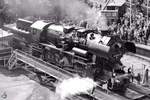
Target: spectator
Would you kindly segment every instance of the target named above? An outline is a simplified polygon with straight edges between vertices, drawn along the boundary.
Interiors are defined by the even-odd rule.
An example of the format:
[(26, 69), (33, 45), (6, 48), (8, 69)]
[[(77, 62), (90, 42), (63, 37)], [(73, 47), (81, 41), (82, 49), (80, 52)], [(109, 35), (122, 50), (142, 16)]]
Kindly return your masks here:
[(140, 84), (141, 80), (141, 76), (139, 72), (136, 77), (137, 83)]

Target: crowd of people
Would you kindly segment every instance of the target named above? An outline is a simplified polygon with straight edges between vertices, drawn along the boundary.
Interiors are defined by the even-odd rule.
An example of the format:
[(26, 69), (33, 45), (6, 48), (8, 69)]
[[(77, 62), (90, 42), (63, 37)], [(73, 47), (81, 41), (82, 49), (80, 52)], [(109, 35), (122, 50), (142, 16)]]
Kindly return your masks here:
[(150, 32), (150, 27), (149, 20), (146, 19), (148, 18), (141, 13), (139, 12), (135, 13), (137, 14), (132, 15), (132, 17), (130, 20), (130, 16), (126, 16), (126, 15), (122, 17), (117, 21), (119, 22), (113, 22), (112, 25), (109, 26), (109, 31), (110, 29), (111, 34), (119, 35), (122, 39), (127, 40), (133, 41), (141, 43), (147, 44), (149, 38)]
[(110, 26), (109, 24), (109, 29), (111, 33), (111, 34), (115, 34), (119, 35), (122, 39), (127, 40), (128, 40), (140, 43), (147, 44), (149, 39), (150, 31), (150, 19), (148, 15), (147, 16), (147, 11), (145, 11), (145, 9), (143, 7), (145, 4), (144, 0), (137, 0), (136, 3), (132, 3), (135, 4), (135, 7), (132, 7), (132, 11), (130, 13), (130, 9), (129, 7), (129, 11), (126, 12), (123, 16), (119, 18), (117, 22), (113, 22)]
[[(141, 43), (147, 44), (149, 38), (150, 32), (150, 18), (147, 18), (147, 15), (144, 15), (141, 11), (140, 5), (141, 5), (145, 2), (142, 0), (137, 0), (141, 3), (138, 4), (138, 8), (140, 11), (137, 10), (133, 11), (132, 12), (132, 17), (130, 20), (130, 15), (128, 11), (124, 16), (119, 18), (117, 22), (115, 20), (110, 26), (109, 24), (109, 29), (108, 29), (110, 33), (110, 34), (119, 35), (122, 39), (127, 40), (133, 41)], [(64, 23), (68, 23), (73, 24), (78, 23), (80, 22), (77, 22), (69, 20), (68, 22), (66, 19)], [(10, 19), (12, 18), (8, 18), (6, 16), (4, 17), (0, 17), (1, 22), (5, 20), (3, 19)], [(5, 13), (1, 13), (1, 15), (3, 14)], [(86, 1), (88, 0), (84, 0)], [(101, 8), (100, 6), (99, 8)]]

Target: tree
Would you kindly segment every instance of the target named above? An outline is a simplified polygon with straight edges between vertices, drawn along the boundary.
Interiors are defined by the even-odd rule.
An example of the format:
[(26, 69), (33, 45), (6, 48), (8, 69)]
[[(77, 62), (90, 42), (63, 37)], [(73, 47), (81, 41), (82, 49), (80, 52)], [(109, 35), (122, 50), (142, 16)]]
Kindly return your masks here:
[(4, 23), (4, 11), (5, 9), (4, 4), (5, 6), (4, 0), (0, 0), (0, 27), (2, 27)]

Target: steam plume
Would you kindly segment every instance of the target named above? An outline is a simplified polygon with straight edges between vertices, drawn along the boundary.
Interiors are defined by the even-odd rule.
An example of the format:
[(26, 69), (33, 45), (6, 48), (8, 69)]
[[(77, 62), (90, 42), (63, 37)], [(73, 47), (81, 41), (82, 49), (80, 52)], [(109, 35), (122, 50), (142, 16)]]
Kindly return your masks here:
[(89, 27), (93, 27), (106, 26), (106, 21), (104, 16), (98, 16), (101, 15), (100, 12), (99, 12), (95, 9), (90, 8), (83, 0), (5, 0), (5, 1), (9, 6), (10, 13), (11, 12), (15, 14), (19, 17), (35, 16), (42, 17), (44, 16), (45, 17), (49, 19), (55, 21), (53, 22), (58, 22), (69, 23), (67, 22), (74, 24), (78, 24), (82, 21), (84, 20), (85, 22), (86, 20), (89, 25)]
[(51, 6), (48, 0), (5, 0), (5, 2), (9, 7), (9, 11), (14, 14), (15, 14), (20, 17), (33, 16), (40, 16), (47, 15), (48, 13), (49, 6)]
[(69, 80), (64, 80), (62, 83), (58, 84), (58, 85), (56, 89), (56, 94), (59, 94), (61, 99), (66, 99), (64, 98), (69, 97), (77, 94), (86, 93), (90, 90), (91, 90), (97, 85), (93, 80), (89, 78), (85, 78), (75, 77), (76, 78), (67, 79)]

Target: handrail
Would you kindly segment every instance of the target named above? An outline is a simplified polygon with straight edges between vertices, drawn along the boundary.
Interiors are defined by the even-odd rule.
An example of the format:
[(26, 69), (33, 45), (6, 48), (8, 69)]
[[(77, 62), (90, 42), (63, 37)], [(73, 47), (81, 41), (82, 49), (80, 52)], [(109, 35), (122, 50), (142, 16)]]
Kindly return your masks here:
[(5, 49), (1, 49), (0, 52), (0, 58), (6, 57), (10, 56), (12, 52), (12, 48), (3, 48)]
[(74, 77), (74, 75), (56, 66), (43, 61), (42, 60), (32, 56), (26, 53), (19, 50), (15, 50), (14, 52), (16, 56), (16, 59), (21, 60), (21, 61), (26, 63), (37, 69), (38, 69), (50, 75), (51, 75), (56, 78), (62, 81), (62, 80), (67, 79), (73, 77)]

